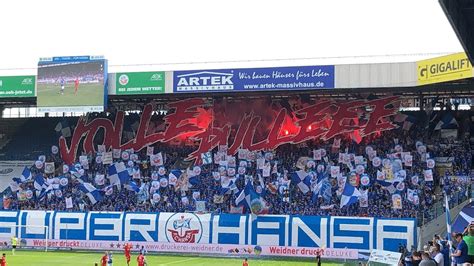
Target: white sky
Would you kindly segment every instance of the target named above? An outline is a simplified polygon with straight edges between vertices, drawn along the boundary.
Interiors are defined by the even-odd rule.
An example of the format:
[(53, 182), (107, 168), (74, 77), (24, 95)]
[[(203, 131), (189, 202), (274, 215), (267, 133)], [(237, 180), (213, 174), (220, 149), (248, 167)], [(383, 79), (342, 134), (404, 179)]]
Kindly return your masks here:
[[(40, 57), (71, 55), (104, 55), (109, 61), (109, 72), (151, 70), (166, 70), (269, 66), (412, 61), (437, 56), (430, 53), (452, 53), (462, 51), (462, 47), (444, 14), (437, 0), (286, 0), (239, 0), (231, 1), (215, 0), (174, 0), (162, 1), (142, 0), (116, 1), (94, 0), (0, 0), (0, 75), (25, 74), (36, 74), (35, 66)], [(426, 54), (419, 56), (406, 56), (337, 58), (305, 60), (213, 63), (209, 64), (181, 64), (192, 62), (264, 60), (278, 59), (410, 54)], [(116, 66), (132, 64), (155, 64), (151, 66)], [(10, 68), (31, 68), (19, 70), (5, 70)], [(159, 65), (165, 63), (181, 63), (177, 65), (168, 64)]]

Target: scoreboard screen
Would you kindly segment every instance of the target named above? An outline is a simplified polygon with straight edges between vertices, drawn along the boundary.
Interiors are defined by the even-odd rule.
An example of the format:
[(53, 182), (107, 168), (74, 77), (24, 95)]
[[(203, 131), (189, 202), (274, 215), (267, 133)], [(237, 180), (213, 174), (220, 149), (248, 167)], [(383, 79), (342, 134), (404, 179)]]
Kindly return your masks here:
[(85, 56), (73, 56), (69, 57), (41, 58), (38, 64), (37, 87), (37, 106), (39, 112), (100, 112), (105, 110), (107, 99), (106, 85), (107, 81), (107, 62), (103, 57)]

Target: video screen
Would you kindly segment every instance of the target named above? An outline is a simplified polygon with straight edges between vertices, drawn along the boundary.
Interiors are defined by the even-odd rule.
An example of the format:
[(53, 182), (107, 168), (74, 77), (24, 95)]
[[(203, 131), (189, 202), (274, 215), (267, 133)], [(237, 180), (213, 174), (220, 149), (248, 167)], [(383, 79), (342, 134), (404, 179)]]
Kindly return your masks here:
[(37, 86), (37, 106), (39, 112), (99, 112), (104, 110), (106, 103), (106, 88), (107, 67), (106, 60), (102, 59), (98, 60), (92, 60), (88, 57), (68, 57), (64, 58), (53, 58), (49, 60), (40, 60), (38, 65)]

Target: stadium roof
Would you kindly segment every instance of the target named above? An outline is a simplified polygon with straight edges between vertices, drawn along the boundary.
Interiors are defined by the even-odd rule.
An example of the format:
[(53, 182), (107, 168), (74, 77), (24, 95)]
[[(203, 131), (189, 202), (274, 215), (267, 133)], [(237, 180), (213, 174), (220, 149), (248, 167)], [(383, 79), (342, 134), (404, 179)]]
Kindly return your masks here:
[(471, 62), (474, 62), (474, 0), (440, 0), (440, 3), (446, 15), (458, 37)]

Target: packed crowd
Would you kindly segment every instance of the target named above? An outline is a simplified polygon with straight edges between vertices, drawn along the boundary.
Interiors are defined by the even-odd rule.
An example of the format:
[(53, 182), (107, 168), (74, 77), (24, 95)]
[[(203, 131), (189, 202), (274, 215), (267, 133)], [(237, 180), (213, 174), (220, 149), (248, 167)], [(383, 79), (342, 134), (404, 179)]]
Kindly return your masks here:
[(474, 264), (474, 224), (471, 224), (465, 228), (464, 232), (455, 232), (451, 234), (451, 236), (444, 238), (438, 235), (434, 235), (433, 239), (423, 246), (423, 250), (417, 251), (413, 246), (409, 251), (405, 246), (400, 246), (399, 251), (403, 255), (399, 265), (416, 266), (420, 265), (425, 266), (438, 266), (461, 265), (469, 266)]
[[(40, 157), (33, 166), (25, 170), (23, 176), (12, 181), (11, 192), (4, 195), (4, 209), (36, 209), (80, 211), (86, 210), (105, 211), (175, 212), (196, 211), (197, 204), (202, 201), (207, 211), (229, 213), (259, 213), (282, 214), (358, 216), (405, 217), (430, 216), (429, 208), (443, 199), (443, 192), (451, 196), (452, 201), (467, 198), (469, 186), (463, 185), (467, 180), (460, 177), (470, 176), (472, 158), (468, 139), (443, 140), (414, 125), (411, 130), (398, 129), (367, 137), (357, 144), (349, 137), (323, 142), (311, 141), (297, 145), (284, 145), (271, 152), (252, 152), (241, 150), (233, 156), (227, 155), (226, 146), (202, 155), (202, 163), (195, 165), (184, 160), (195, 147), (158, 144), (140, 151), (106, 151), (99, 145), (97, 154), (82, 154), (75, 165), (64, 165), (56, 146), (52, 147), (50, 154)], [(258, 199), (259, 207), (238, 200), (248, 183), (251, 187), (253, 198)], [(347, 187), (355, 188), (357, 201), (342, 202)], [(449, 159), (449, 167), (438, 167), (436, 159), (440, 157)], [(115, 178), (122, 167), (127, 173), (126, 177)]]

